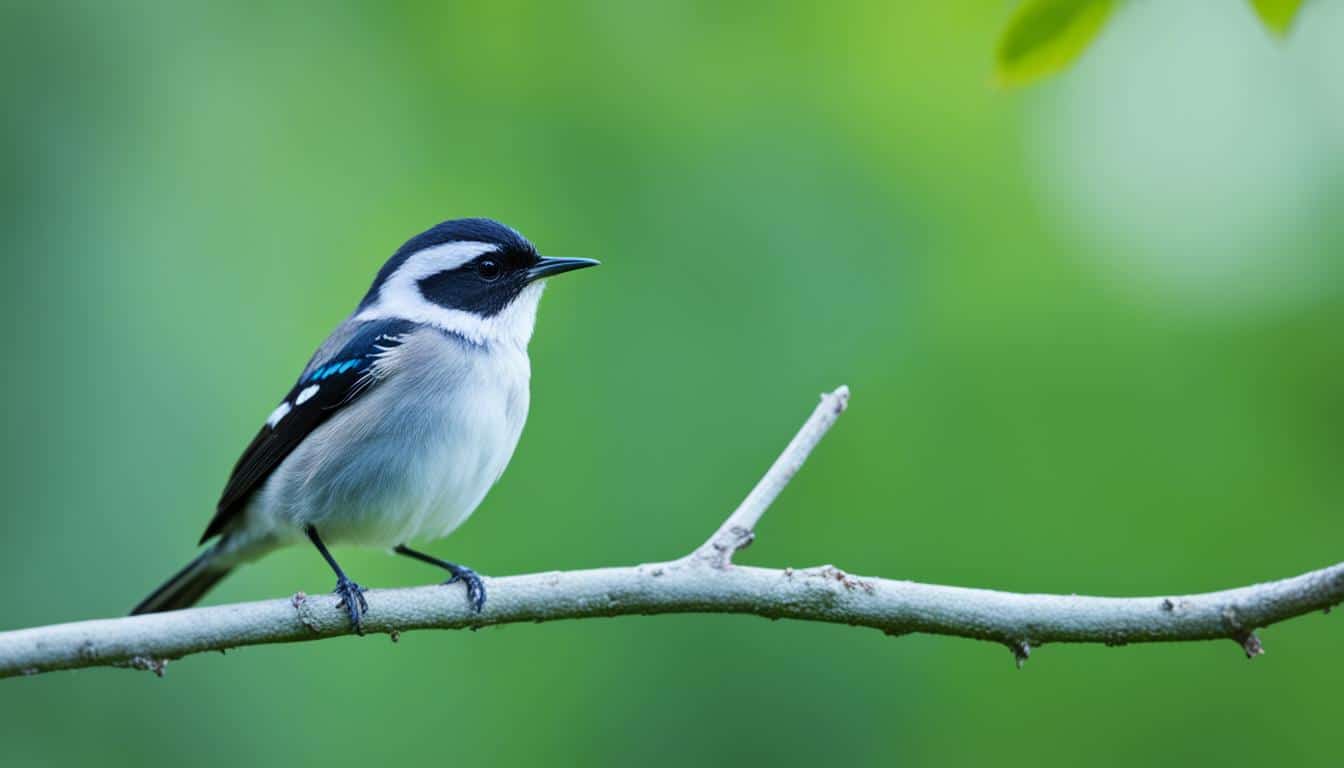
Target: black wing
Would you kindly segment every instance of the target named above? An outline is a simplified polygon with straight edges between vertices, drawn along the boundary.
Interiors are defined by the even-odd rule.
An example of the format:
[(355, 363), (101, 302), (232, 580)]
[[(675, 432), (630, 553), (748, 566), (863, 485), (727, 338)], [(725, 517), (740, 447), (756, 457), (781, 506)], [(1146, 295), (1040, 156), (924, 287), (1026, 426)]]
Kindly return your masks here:
[(412, 325), (403, 321), (376, 321), (366, 323), (339, 351), (320, 363), (311, 364), (245, 450), (236, 464), (218, 503), (216, 513), (201, 538), (201, 544), (217, 535), (241, 510), (250, 496), (282, 461), (310, 434), (337, 411), (357, 398), (377, 381), (374, 365), (380, 355), (399, 344)]

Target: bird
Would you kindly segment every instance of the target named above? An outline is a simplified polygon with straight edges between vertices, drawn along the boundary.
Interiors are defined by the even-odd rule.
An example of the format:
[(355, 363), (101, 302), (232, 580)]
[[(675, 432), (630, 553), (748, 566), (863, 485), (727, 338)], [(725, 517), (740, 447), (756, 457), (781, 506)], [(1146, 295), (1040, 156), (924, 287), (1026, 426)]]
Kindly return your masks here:
[(204, 551), (132, 609), (132, 616), (193, 606), (233, 569), (282, 547), (311, 543), (336, 576), (335, 596), (359, 634), (369, 607), (362, 587), (345, 573), (327, 547), (341, 545), (380, 547), (448, 571), (447, 584), (464, 583), (469, 608), (480, 613), (486, 601), (485, 584), (473, 569), (409, 548), (412, 541), (445, 538), (476, 510), (509, 463), (529, 412), (531, 367), (527, 350), (546, 278), (600, 264), (594, 259), (545, 257), (516, 230), (488, 218), (446, 220), (409, 239), (384, 263), (358, 306), (323, 342), (235, 464), (198, 546), (210, 543)]

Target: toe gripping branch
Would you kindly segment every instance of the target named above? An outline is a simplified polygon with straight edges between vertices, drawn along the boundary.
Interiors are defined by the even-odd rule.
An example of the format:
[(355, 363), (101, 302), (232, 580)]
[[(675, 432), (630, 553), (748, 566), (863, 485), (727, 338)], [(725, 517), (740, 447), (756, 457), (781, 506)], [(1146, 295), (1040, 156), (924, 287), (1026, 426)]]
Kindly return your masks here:
[(343, 570), (335, 560), (321, 539), (315, 527), (309, 524), (304, 531), (337, 576), (337, 582), (334, 592), (340, 599), (338, 605), (346, 609), (352, 626), (358, 634), (363, 635), (362, 617), (368, 612), (368, 605), (364, 595), (364, 588), (347, 577)]
[(468, 601), (473, 610), (479, 613), (482, 609), (486, 600), (486, 590), (482, 579), (473, 569), (454, 563), (411, 549), (404, 545), (399, 545), (393, 549), (395, 553), (447, 570), (451, 574), (451, 578), (442, 583), (446, 585), (464, 581), (466, 588)]
[(364, 595), (365, 589), (355, 582), (342, 575), (338, 579), (334, 592), (340, 599), (337, 604), (346, 609), (351, 623), (357, 634), (363, 635), (362, 617), (368, 612), (368, 604)]

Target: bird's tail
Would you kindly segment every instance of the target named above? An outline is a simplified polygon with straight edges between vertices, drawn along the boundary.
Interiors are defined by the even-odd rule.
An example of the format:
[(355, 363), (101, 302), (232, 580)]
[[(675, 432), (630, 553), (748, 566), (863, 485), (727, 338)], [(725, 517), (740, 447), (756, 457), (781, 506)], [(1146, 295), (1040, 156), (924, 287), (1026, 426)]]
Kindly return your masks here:
[(132, 609), (131, 615), (162, 612), (186, 608), (195, 604), (211, 589), (231, 571), (233, 566), (220, 563), (218, 556), (218, 544), (202, 553)]

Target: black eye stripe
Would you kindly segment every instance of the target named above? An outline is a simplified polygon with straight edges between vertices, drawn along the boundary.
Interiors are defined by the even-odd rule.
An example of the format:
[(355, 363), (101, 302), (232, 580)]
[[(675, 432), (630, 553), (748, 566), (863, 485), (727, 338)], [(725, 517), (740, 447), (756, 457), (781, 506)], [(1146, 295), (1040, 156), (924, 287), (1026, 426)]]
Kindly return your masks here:
[(507, 269), (501, 259), (494, 258), (498, 271), (492, 279), (481, 274), (482, 260), (475, 261), (457, 268), (440, 272), (417, 281), (417, 286), (422, 296), (430, 302), (449, 309), (456, 309), (487, 317), (498, 313), (520, 294), (526, 283), (524, 269)]
[(491, 256), (504, 266), (505, 277), (514, 270), (528, 268), (537, 258), (535, 249), (521, 234), (507, 226), (489, 219), (468, 218), (445, 221), (407, 240), (381, 268), (360, 305), (361, 309), (369, 307), (378, 301), (382, 287), (415, 255), (427, 249), (451, 243), (472, 243), (495, 249), (492, 253), (479, 253), (479, 256)]

